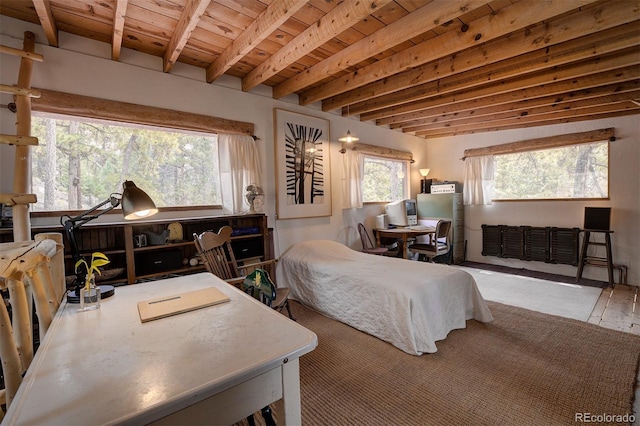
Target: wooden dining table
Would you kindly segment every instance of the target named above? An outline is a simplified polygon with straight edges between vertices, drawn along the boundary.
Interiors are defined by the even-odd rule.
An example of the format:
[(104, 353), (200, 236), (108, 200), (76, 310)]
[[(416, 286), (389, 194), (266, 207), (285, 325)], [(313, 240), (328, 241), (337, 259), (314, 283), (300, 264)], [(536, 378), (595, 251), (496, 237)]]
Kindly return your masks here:
[(390, 238), (397, 239), (401, 244), (400, 249), (404, 258), (408, 259), (408, 242), (410, 238), (414, 238), (420, 236), (431, 235), (435, 234), (435, 227), (423, 225), (416, 226), (400, 227), (395, 228), (381, 229), (375, 229), (374, 232), (376, 235), (377, 246), (381, 248), (381, 238)]

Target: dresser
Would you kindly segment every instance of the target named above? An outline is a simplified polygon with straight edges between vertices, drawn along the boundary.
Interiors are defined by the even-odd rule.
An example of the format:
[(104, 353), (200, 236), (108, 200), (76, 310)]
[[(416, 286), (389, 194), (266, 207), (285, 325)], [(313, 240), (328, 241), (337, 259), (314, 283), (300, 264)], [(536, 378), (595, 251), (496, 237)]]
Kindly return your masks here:
[(448, 219), (452, 221), (452, 232), (451, 236), (452, 248), (452, 261), (457, 264), (462, 263), (465, 257), (464, 220), (463, 193), (445, 193), (443, 194), (417, 194), (417, 200), (418, 220), (427, 225), (434, 225), (439, 219)]

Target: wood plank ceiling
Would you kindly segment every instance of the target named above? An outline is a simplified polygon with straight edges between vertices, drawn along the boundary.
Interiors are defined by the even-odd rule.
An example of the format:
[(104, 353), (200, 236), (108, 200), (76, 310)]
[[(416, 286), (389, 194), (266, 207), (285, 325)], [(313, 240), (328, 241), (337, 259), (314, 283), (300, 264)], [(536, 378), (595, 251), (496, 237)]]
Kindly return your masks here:
[(206, 80), (209, 84), (224, 74), (239, 77), (246, 92), (260, 84), (272, 86), (274, 99), (296, 93), (302, 106), (320, 101), (324, 111), (337, 110), (383, 126), (427, 138), (581, 121), (640, 113), (640, 2), (636, 0), (205, 0), (1, 0), (0, 14), (41, 25), (49, 45), (62, 47), (58, 33), (62, 31), (112, 44), (112, 60), (119, 60), (123, 47), (163, 58), (164, 72), (170, 73), (176, 61), (206, 68)]

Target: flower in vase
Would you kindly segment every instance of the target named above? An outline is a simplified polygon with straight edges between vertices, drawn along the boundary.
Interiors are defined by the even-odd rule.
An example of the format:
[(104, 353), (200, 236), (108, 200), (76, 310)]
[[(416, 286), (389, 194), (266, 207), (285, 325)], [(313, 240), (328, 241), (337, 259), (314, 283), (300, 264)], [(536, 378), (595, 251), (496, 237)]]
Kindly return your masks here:
[(110, 262), (106, 255), (100, 252), (93, 252), (91, 258), (91, 263), (89, 264), (83, 259), (78, 260), (75, 265), (75, 272), (77, 273), (80, 266), (83, 264), (87, 271), (85, 282), (85, 290), (89, 290), (91, 280), (94, 276), (94, 272), (101, 274), (99, 267), (107, 264)]

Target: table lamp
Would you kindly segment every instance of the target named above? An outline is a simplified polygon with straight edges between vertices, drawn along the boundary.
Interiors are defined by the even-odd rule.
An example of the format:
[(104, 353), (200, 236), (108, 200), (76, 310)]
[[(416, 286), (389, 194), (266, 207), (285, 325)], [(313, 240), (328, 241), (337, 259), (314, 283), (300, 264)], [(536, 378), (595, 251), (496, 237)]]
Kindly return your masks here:
[[(125, 181), (123, 184), (123, 190), (122, 194), (116, 193), (111, 194), (108, 199), (93, 207), (77, 216), (73, 217), (67, 215), (61, 216), (61, 221), (68, 239), (74, 265), (82, 258), (79, 251), (75, 235), (78, 229), (88, 222), (112, 210), (117, 206), (122, 205), (122, 213), (125, 220), (130, 220), (142, 218), (150, 216), (158, 212), (154, 202), (145, 192), (137, 187), (133, 181)], [(80, 303), (79, 290), (84, 284), (87, 271), (77, 271), (72, 287), (72, 291), (68, 291), (67, 298), (68, 302), (73, 303)], [(106, 285), (100, 285), (101, 299), (107, 298), (113, 295), (115, 291), (114, 286)], [(101, 210), (100, 209), (107, 205), (109, 206)]]
[(421, 193), (430, 193), (431, 191), (430, 186), (431, 188), (432, 179), (426, 179), (427, 175), (429, 174), (430, 170), (431, 169), (419, 169), (419, 171), (422, 177), (421, 184)]

